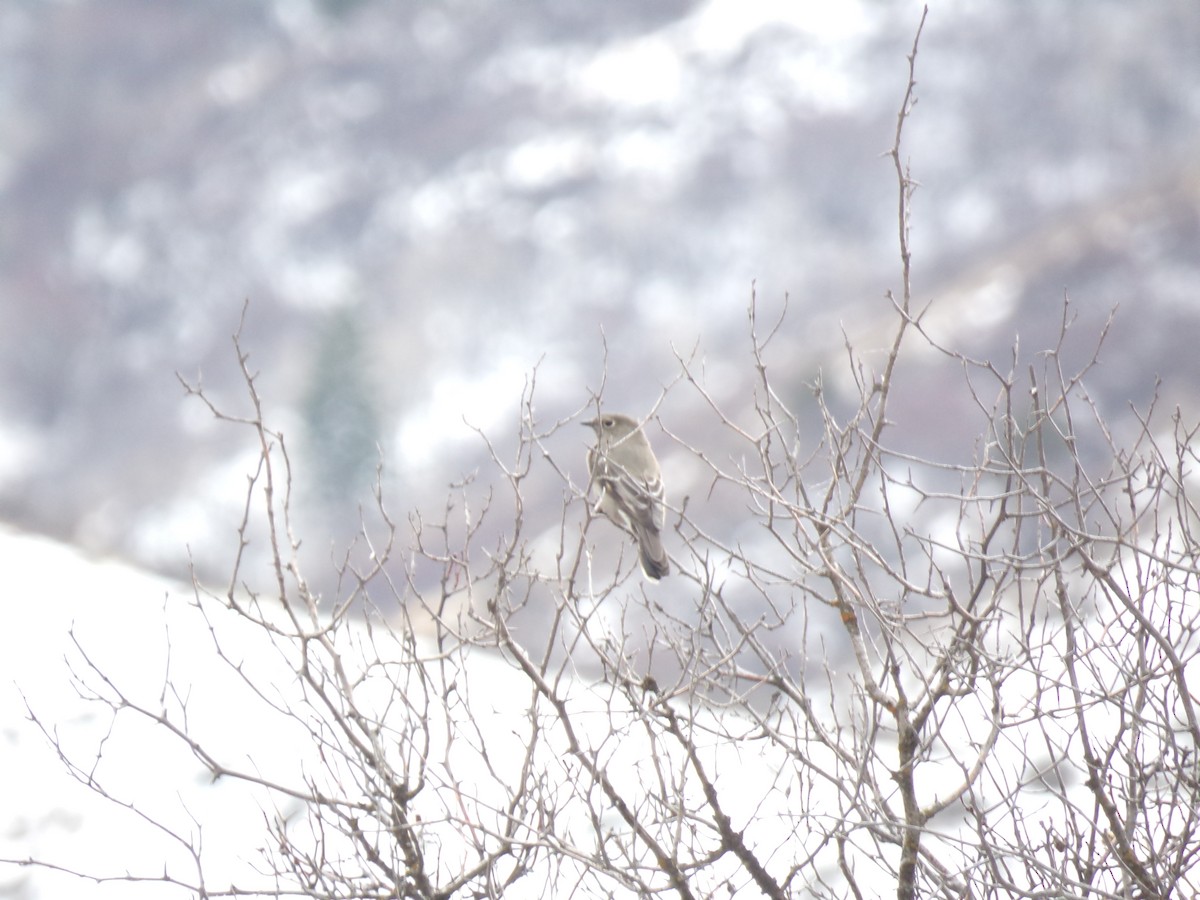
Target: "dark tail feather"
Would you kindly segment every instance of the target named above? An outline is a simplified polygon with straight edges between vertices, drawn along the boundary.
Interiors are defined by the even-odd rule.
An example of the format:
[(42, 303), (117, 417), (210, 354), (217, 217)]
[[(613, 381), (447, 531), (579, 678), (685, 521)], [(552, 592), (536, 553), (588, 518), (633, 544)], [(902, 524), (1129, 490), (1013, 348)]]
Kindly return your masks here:
[(647, 578), (657, 581), (668, 574), (670, 570), (668, 557), (657, 532), (639, 528), (637, 534), (641, 567)]

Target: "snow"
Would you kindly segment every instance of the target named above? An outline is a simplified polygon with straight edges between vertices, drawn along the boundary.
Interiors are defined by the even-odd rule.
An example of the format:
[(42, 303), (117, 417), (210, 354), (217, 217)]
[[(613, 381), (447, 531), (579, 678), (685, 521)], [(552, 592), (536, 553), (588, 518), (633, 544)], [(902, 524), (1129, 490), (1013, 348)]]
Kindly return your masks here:
[[(5, 766), (0, 768), (0, 796), (4, 796), (0, 859), (40, 861), (101, 879), (85, 881), (44, 867), (0, 867), (0, 897), (180, 897), (189, 892), (157, 880), (165, 873), (183, 883), (204, 883), (210, 891), (234, 884), (240, 891), (269, 886), (270, 823), (287, 820), (291, 838), (302, 845), (307, 838), (306, 809), (302, 801), (227, 774), (214, 781), (207, 769), (156, 716), (172, 721), (224, 767), (283, 786), (311, 787), (352, 799), (362, 787), (353, 755), (341, 755), (339, 735), (309, 686), (297, 679), (297, 643), (229, 609), (223, 600), (115, 562), (95, 560), (46, 538), (0, 531), (0, 567), (8, 574), (7, 628), (0, 636), (0, 716)], [(474, 851), (462, 822), (493, 834), (502, 827), (536, 716), (542, 734), (535, 765), (541, 785), (565, 811), (554, 828), (585, 851), (596, 839), (583, 806), (594, 793), (569, 752), (556, 714), (538, 708), (532, 684), (515, 665), (490, 650), (441, 653), (421, 642), (422, 666), (406, 666), (404, 634), (358, 622), (331, 635), (353, 688), (353, 706), (385, 725), (385, 764), (406, 774), (421, 766), (431, 786), (417, 800), (432, 864), (441, 876), (462, 871)], [(569, 701), (578, 738), (629, 796), (661, 776), (662, 752), (633, 721), (620, 691), (559, 676), (555, 689)], [(740, 780), (730, 812), (743, 821), (756, 811), (769, 828), (770, 810), (756, 803), (744, 769), (771, 780), (779, 766), (764, 764), (763, 747), (727, 745), (739, 763), (722, 767)], [(541, 896), (552, 873), (520, 879), (511, 896)], [(288, 631), (289, 620), (266, 597), (257, 613)], [(54, 751), (49, 733), (77, 769), (73, 779)], [(715, 721), (699, 743), (722, 744)], [(334, 855), (338, 841), (326, 834), (323, 851)], [(113, 799), (105, 800), (83, 782), (91, 780)], [(405, 739), (409, 733), (422, 735), (429, 743)], [(609, 832), (625, 827), (614, 815)], [(189, 845), (203, 849), (198, 864)]]
[[(68, 773), (33, 716), (53, 733), (62, 748), (117, 799), (187, 835), (201, 834), (212, 876), (243, 870), (242, 849), (261, 843), (262, 817), (254, 793), (237, 784), (214, 784), (184, 746), (151, 721), (123, 715), (114, 722), (108, 704), (79, 693), (79, 678), (88, 672), (81, 648), (100, 670), (139, 699), (167, 707), (173, 704), (162, 692), (166, 676), (183, 689), (206, 686), (187, 703), (192, 726), (207, 732), (218, 721), (224, 734), (244, 733), (246, 709), (221, 700), (219, 688), (228, 686), (228, 674), (205, 664), (208, 632), (179, 627), (196, 624), (190, 589), (118, 563), (94, 560), (49, 539), (6, 531), (0, 532), (0, 568), (7, 576), (5, 619), (8, 627), (0, 633), (0, 718), (6, 766), (0, 767), (0, 796), (4, 797), (0, 836), (0, 858), (36, 858), (74, 870), (119, 878), (127, 872), (153, 878), (165, 871), (189, 881), (188, 856), (180, 845), (132, 810), (103, 800)], [(0, 895), (24, 897), (182, 896), (180, 890), (160, 884), (88, 883), (43, 869), (0, 869)], [(277, 741), (274, 747), (255, 748), (281, 757), (287, 748)]]
[[(599, 843), (625, 870), (663, 877), (599, 785), (606, 779), (658, 841), (700, 859), (711, 849), (705, 777), (747, 845), (772, 869), (787, 870), (797, 858), (819, 858), (826, 835), (856, 818), (837, 787), (857, 775), (858, 762), (815, 738), (802, 718), (711, 708), (680, 690), (669, 707), (624, 692), (618, 678), (593, 683), (575, 675), (571, 660), (593, 651), (623, 662), (620, 608), (609, 604), (575, 623), (583, 630), (566, 662), (545, 672), (551, 704), (514, 659), (487, 648), (440, 645), (382, 622), (344, 622), (335, 629), (316, 629), (269, 596), (228, 601), (115, 562), (94, 559), (45, 538), (0, 529), (0, 565), (9, 586), (0, 646), (0, 861), (37, 860), (100, 879), (84, 882), (48, 868), (0, 865), (0, 897), (181, 897), (191, 893), (162, 879), (248, 893), (271, 888), (279, 830), (301, 852), (315, 852), (349, 872), (364, 868), (362, 848), (320, 828), (303, 796), (340, 797), (385, 858), (399, 852), (375, 802), (389, 795), (378, 791), (417, 778), (423, 786), (405, 810), (419, 831), (431, 877), (442, 883), (470, 868), (512, 826), (514, 839), (561, 850), (543, 855), (506, 890), (506, 897), (550, 897), (564, 884), (584, 894), (620, 896), (621, 885), (588, 869)], [(1032, 679), (1066, 685), (1054, 645), (1060, 624), (1049, 616), (1037, 671), (1016, 666), (989, 692), (961, 698), (945, 714), (916, 778), (923, 803), (939, 802), (960, 783), (976, 752), (986, 766), (972, 796), (1003, 811), (1012, 799), (1013, 828), (1059, 833), (1069, 809), (1085, 809), (1088, 794), (1072, 762), (1078, 712), (1070, 695), (1057, 701)], [(1121, 670), (1093, 653), (1077, 673), (1093, 741), (1120, 731)], [(929, 825), (927, 844), (945, 853), (948, 872), (969, 864), (970, 818), (954, 802)], [(882, 890), (893, 878), (895, 860), (880, 859), (867, 838), (854, 852), (861, 885)], [(986, 641), (991, 658), (1013, 663), (1012, 647), (1027, 639), (1023, 622), (1003, 620)], [(700, 891), (745, 881), (731, 856), (695, 872)], [(1087, 645), (1103, 649), (1111, 624), (1103, 614), (1077, 623)], [(1170, 614), (1171, 592), (1165, 587), (1146, 600), (1146, 615)], [(186, 735), (224, 771), (216, 780), (181, 736)], [(873, 781), (886, 786), (890, 754), (884, 740)], [(346, 747), (348, 733), (366, 737), (372, 759)], [(1195, 640), (1176, 640), (1176, 651), (1195, 668)], [(1051, 755), (1044, 761), (1030, 754), (1041, 739)], [(914, 681), (908, 693), (919, 704), (924, 686)], [(967, 840), (962, 860), (949, 849)], [(75, 767), (72, 778), (53, 746)], [(293, 638), (298, 623), (309, 639)]]
[[(227, 607), (222, 598), (197, 596), (192, 588), (113, 562), (92, 559), (46, 538), (0, 530), (0, 565), (8, 575), (7, 628), (0, 636), (0, 716), (5, 766), (0, 768), (0, 860), (38, 860), (102, 879), (88, 882), (47, 868), (0, 866), (0, 897), (180, 897), (189, 892), (157, 880), (166, 872), (183, 883), (203, 881), (208, 890), (269, 888), (270, 824), (287, 820), (289, 838), (301, 846), (312, 834), (303, 801), (226, 774), (218, 780), (156, 716), (185, 729), (223, 767), (280, 785), (321, 790), (353, 800), (375, 770), (358, 769), (312, 687), (297, 678), (297, 642), (280, 634), (291, 624), (267, 597), (258, 613), (281, 627), (275, 635)], [(415, 800), (431, 864), (442, 878), (477, 859), (471, 841), (502, 829), (528, 752), (533, 752), (534, 794), (557, 812), (551, 822), (555, 837), (586, 855), (594, 851), (596, 786), (576, 760), (557, 712), (539, 701), (533, 684), (514, 663), (488, 650), (439, 652), (426, 642), (408, 643), (401, 632), (360, 622), (330, 634), (354, 691), (330, 693), (344, 717), (351, 706), (385, 726), (378, 752), (394, 774), (422, 771), (430, 787)], [(624, 795), (653, 805), (643, 786), (660, 784), (687, 807), (701, 789), (664, 742), (650, 734), (619, 689), (558, 673), (553, 688), (570, 708), (575, 739)], [(790, 779), (777, 748), (750, 735), (731, 740), (735, 719), (692, 710), (686, 727), (717, 784), (725, 786), (729, 814), (749, 838), (776, 846), (795, 826), (780, 785)], [(566, 857), (517, 881), (507, 895), (540, 897), (564, 875), (574, 882), (613, 886), (588, 877), (583, 864)], [(611, 810), (602, 817), (607, 842), (628, 837), (625, 823)], [(51, 732), (80, 777), (71, 778), (46, 735)], [(522, 819), (523, 836), (536, 841), (547, 823)], [(337, 836), (325, 835), (321, 852), (337, 856)], [(405, 650), (418, 650), (424, 665), (404, 665)], [(108, 802), (80, 781), (91, 780), (112, 797)], [(188, 846), (202, 848), (200, 864)]]

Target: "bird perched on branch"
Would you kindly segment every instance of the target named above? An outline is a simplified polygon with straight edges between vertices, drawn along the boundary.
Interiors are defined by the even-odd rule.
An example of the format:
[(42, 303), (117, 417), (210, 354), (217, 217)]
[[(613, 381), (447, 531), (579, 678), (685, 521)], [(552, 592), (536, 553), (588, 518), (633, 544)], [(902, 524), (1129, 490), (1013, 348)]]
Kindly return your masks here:
[(597, 444), (588, 451), (588, 465), (592, 483), (598, 487), (600, 493), (593, 512), (603, 514), (634, 537), (638, 544), (641, 567), (648, 578), (657, 581), (669, 573), (669, 562), (659, 534), (665, 523), (664, 489), (659, 464), (647, 439), (637, 421), (627, 415), (603, 412), (598, 418), (581, 423), (593, 429), (597, 437)]

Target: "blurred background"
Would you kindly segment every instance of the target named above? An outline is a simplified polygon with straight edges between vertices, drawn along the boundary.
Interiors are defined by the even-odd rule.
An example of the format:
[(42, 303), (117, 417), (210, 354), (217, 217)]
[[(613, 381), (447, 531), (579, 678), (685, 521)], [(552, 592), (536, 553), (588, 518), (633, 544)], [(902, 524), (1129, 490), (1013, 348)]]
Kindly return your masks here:
[[(885, 291), (899, 289), (895, 175), (888, 158), (921, 6), (907, 0), (846, 0), (837, 4), (756, 0), (555, 0), (392, 2), (381, 0), (10, 0), (0, 6), (0, 520), (178, 576), (191, 554), (204, 578), (226, 577), (255, 447), (251, 434), (219, 422), (179, 384), (177, 371), (234, 415), (249, 411), (230, 340), (248, 300), (243, 340), (270, 420), (290, 441), (303, 538), (322, 555), (351, 539), (379, 463), (393, 514), (442, 505), (450, 483), (489, 466), (478, 426), (505, 452), (515, 447), (522, 393), (536, 367), (535, 412), (544, 423), (577, 412), (602, 385), (608, 406), (644, 415), (679, 371), (676, 352), (703, 364), (709, 391), (733, 412), (746, 412), (752, 397), (747, 315), (753, 285), (767, 319), (790, 307), (772, 359), (776, 384), (798, 408), (812, 410), (811, 385), (820, 373), (836, 394), (846, 332), (860, 351), (886, 346), (893, 320)], [(920, 186), (913, 204), (914, 293), (940, 340), (1008, 367), (1018, 335), (1024, 360), (1055, 343), (1067, 295), (1083, 360), (1114, 306), (1118, 317), (1089, 386), (1117, 425), (1161, 383), (1162, 402), (1196, 415), (1200, 324), (1200, 7), (1192, 1), (1063, 3), (934, 3), (917, 60), (918, 104), (906, 130), (905, 155)], [(918, 453), (968, 453), (979, 425), (964, 420), (961, 398), (943, 393), (948, 361), (921, 353), (907, 360), (893, 411), (897, 432)], [(704, 413), (693, 391), (671, 389), (658, 412), (671, 431), (703, 443)], [(584, 430), (564, 427), (548, 444), (561, 466), (583, 481)], [(530, 487), (551, 526), (566, 492), (562, 483)], [(672, 484), (674, 497), (703, 485)]]

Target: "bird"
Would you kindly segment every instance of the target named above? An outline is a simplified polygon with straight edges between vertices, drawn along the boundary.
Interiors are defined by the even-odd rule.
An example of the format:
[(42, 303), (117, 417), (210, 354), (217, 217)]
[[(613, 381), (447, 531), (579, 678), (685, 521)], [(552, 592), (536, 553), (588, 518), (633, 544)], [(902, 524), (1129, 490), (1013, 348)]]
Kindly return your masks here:
[(633, 536), (638, 544), (641, 568), (648, 579), (658, 581), (670, 572), (669, 561), (659, 533), (665, 525), (665, 494), (660, 467), (647, 438), (636, 420), (620, 413), (601, 413), (597, 418), (581, 423), (595, 431), (597, 444), (588, 450), (587, 461), (592, 484), (598, 485), (600, 494), (592, 512), (604, 515)]

